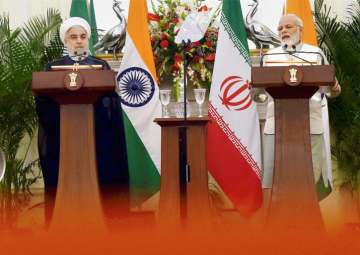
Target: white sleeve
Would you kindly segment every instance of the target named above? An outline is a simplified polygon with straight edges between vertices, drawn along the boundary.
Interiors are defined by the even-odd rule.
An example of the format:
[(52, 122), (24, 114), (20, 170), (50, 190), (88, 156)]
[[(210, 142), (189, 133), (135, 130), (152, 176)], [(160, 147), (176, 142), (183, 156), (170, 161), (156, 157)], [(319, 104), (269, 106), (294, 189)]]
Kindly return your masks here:
[(324, 64), (327, 65), (329, 65), (329, 63), (326, 56), (325, 55), (323, 51), (319, 48), (319, 50), (318, 48), (319, 52), (322, 56), (324, 60)]

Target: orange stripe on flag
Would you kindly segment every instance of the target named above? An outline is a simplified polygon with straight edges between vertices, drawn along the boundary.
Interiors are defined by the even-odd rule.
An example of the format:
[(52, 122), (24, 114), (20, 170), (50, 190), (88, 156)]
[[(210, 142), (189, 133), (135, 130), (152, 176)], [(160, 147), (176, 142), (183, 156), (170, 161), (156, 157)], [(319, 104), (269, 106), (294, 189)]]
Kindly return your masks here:
[(318, 45), (317, 40), (314, 21), (310, 5), (310, 1), (308, 0), (287, 0), (286, 11), (287, 14), (291, 13), (295, 14), (303, 20), (304, 24), (304, 28), (302, 38), (304, 43), (310, 44), (311, 45), (316, 46)]
[(128, 26), (127, 31), (131, 37), (136, 47), (139, 54), (143, 60), (148, 69), (151, 73), (154, 79), (157, 80), (156, 71), (153, 56), (151, 45), (151, 41), (149, 33), (148, 16), (148, 12), (146, 0), (131, 0), (130, 2), (128, 20)]

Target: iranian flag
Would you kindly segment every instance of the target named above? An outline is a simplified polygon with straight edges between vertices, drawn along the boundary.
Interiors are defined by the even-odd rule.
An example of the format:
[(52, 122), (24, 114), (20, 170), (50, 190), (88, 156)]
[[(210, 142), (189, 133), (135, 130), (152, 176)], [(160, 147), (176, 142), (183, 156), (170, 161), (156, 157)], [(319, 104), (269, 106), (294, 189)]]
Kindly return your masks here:
[(251, 64), (242, 14), (240, 0), (228, 0), (223, 2), (216, 56), (209, 101), (209, 116), (211, 120), (208, 128), (208, 166), (212, 175), (241, 214), (249, 215), (261, 206), (262, 202), (261, 177), (261, 160), (260, 131), (256, 105), (252, 100), (249, 82), (251, 75)]
[(147, 4), (145, 0), (131, 0), (129, 8), (129, 13), (125, 51), (121, 64), (117, 78), (118, 85), (117, 90), (121, 98), (122, 105), (129, 166), (131, 200), (134, 205), (139, 205), (153, 194), (159, 190), (160, 184), (161, 128), (154, 122), (154, 119), (161, 116), (161, 105), (159, 101), (159, 89), (157, 83), (156, 74), (148, 28)]

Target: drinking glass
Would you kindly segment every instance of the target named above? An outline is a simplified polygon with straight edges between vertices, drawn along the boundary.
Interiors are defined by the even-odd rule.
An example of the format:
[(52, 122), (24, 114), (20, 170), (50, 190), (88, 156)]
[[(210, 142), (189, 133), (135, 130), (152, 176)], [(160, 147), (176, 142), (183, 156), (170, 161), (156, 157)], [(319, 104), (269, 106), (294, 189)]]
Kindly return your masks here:
[(162, 114), (164, 118), (166, 118), (170, 117), (169, 114), (169, 112), (167, 106), (169, 105), (171, 96), (171, 90), (167, 89), (163, 89), (165, 90), (160, 90), (160, 101), (162, 105)]
[(197, 116), (201, 117), (203, 116), (202, 113), (202, 104), (203, 104), (205, 100), (206, 90), (205, 88), (196, 88), (198, 89), (194, 89), (194, 94), (196, 102), (198, 105), (199, 111), (199, 115)]

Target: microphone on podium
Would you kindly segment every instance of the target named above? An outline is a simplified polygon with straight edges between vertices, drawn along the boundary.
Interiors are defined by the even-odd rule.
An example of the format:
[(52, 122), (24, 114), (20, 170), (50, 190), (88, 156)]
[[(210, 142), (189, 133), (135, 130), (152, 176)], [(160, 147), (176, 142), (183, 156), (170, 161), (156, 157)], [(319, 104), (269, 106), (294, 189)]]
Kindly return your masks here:
[(88, 49), (83, 48), (79, 48), (75, 50), (72, 55), (69, 56), (72, 58), (78, 59), (76, 60), (79, 61), (80, 61), (86, 58), (87, 56), (88, 58), (89, 52), (88, 54)]
[(264, 58), (265, 56), (284, 55), (289, 55), (301, 60), (311, 65), (314, 65), (314, 62), (312, 62), (297, 55), (294, 55), (299, 53), (306, 54), (315, 54), (320, 56), (321, 58), (321, 65), (324, 65), (325, 63), (325, 59), (323, 55), (319, 52), (309, 51), (298, 51), (297, 52), (296, 47), (297, 46), (293, 45), (290, 46), (286, 44), (282, 47), (285, 52), (266, 53), (261, 56), (260, 63), (260, 67), (263, 67)]

